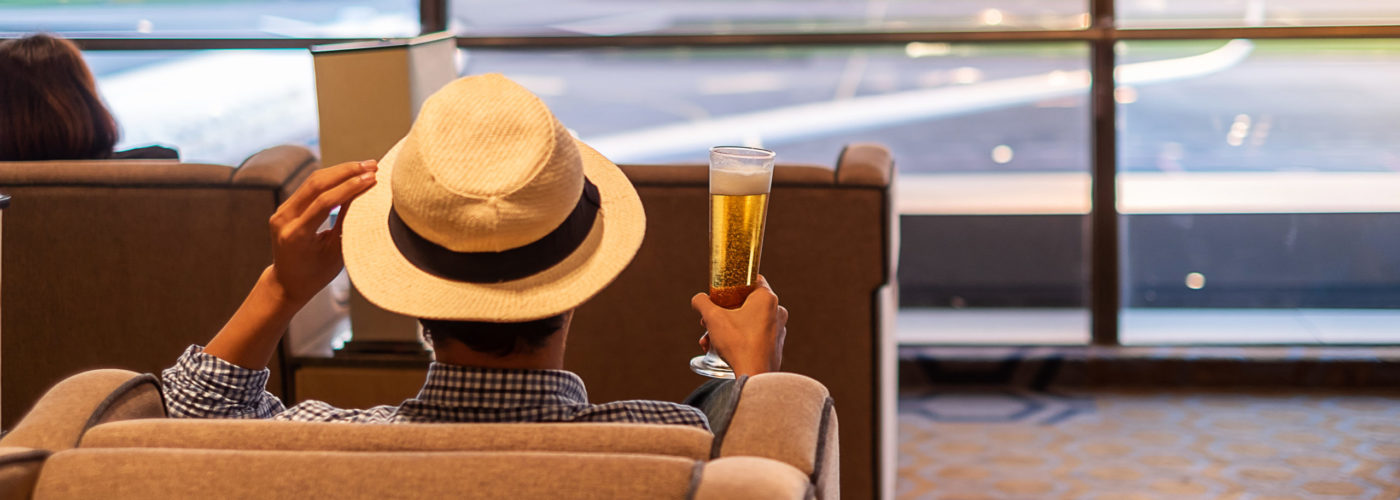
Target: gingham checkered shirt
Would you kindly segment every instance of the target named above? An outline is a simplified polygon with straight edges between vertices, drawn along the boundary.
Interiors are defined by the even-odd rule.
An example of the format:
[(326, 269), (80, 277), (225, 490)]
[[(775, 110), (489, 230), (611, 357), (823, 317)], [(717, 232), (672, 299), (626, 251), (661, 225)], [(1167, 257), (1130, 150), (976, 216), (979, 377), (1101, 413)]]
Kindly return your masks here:
[(431, 362), (425, 383), (417, 396), (397, 406), (379, 406), (367, 409), (340, 409), (320, 401), (306, 401), (288, 409), (273, 395), (264, 390), (270, 371), (243, 368), (203, 352), (201, 346), (190, 346), (171, 368), (164, 370), (161, 379), (167, 414), (173, 418), (250, 418), (301, 421), (366, 423), (497, 422), (604, 422), (678, 424), (709, 429), (705, 415), (696, 408), (675, 403), (643, 400), (622, 401), (596, 405), (588, 403), (584, 384), (576, 374), (562, 370), (512, 370), (477, 368)]

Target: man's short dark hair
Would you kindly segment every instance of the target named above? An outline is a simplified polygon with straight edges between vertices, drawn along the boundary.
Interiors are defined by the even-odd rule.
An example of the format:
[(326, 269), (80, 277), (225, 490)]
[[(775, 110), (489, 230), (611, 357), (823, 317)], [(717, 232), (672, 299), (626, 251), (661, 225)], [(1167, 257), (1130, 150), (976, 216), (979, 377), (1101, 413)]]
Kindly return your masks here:
[(548, 338), (564, 326), (568, 313), (562, 313), (558, 315), (532, 321), (515, 323), (501, 323), (420, 319), (425, 334), (434, 345), (448, 338), (460, 342), (475, 351), (502, 357), (518, 352), (531, 352), (544, 346)]

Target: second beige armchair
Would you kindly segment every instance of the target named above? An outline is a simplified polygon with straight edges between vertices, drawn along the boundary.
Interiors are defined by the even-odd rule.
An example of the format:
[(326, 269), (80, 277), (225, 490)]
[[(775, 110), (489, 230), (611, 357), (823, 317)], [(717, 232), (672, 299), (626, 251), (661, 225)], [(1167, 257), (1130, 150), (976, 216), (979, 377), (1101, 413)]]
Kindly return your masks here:
[[(187, 345), (206, 342), (230, 316), (272, 257), (267, 221), (284, 198), (321, 164), (308, 149), (298, 146), (279, 146), (257, 153), (237, 167), (162, 160), (121, 160), (0, 162), (0, 189), (13, 198), (4, 215), (0, 315), (0, 426), (11, 428), (47, 387), (79, 371), (112, 365), (153, 372), (168, 366)], [(280, 381), (270, 385), (280, 395)], [(274, 381), (281, 371), (274, 365)]]
[(0, 498), (66, 499), (71, 498), (446, 498), (797, 499), (839, 497), (837, 417), (825, 388), (813, 380), (796, 374), (776, 373), (754, 376), (742, 387), (733, 418), (725, 430), (714, 434), (693, 427), (646, 424), (414, 424), (370, 425), (242, 420), (179, 420), (166, 418), (155, 377), (122, 370), (97, 370), (77, 375), (52, 388), (16, 428), (0, 441)]

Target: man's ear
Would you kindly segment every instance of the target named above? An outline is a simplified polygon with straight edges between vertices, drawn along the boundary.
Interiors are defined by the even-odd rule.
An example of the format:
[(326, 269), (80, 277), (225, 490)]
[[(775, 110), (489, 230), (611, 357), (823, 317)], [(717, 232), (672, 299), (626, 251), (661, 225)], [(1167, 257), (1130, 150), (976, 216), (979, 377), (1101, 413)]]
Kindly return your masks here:
[(420, 337), (425, 345), (431, 350), (433, 347), (433, 341), (432, 336), (428, 334), (426, 327), (425, 327), (420, 320), (418, 323), (418, 332)]
[(576, 309), (570, 309), (565, 314), (560, 330), (555, 334), (561, 336), (567, 342), (567, 335), (569, 331), (574, 313)]

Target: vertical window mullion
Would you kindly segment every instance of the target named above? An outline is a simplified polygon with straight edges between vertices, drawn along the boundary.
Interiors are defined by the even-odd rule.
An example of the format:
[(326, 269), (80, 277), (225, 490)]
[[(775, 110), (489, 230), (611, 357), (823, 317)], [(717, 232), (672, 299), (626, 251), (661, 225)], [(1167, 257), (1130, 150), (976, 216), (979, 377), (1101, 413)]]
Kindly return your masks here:
[(1116, 204), (1117, 145), (1115, 87), (1115, 27), (1114, 0), (1091, 0), (1091, 30), (1098, 34), (1091, 42), (1091, 63), (1092, 163), (1091, 185), (1090, 242), (1088, 255), (1090, 276), (1091, 340), (1094, 345), (1119, 345), (1119, 314), (1121, 306), (1119, 220)]
[(447, 4), (448, 0), (420, 0), (419, 4), (420, 16), (420, 34), (425, 34), (443, 31), (447, 29), (448, 21), (448, 8)]

